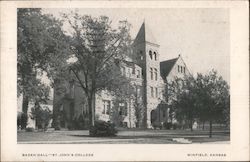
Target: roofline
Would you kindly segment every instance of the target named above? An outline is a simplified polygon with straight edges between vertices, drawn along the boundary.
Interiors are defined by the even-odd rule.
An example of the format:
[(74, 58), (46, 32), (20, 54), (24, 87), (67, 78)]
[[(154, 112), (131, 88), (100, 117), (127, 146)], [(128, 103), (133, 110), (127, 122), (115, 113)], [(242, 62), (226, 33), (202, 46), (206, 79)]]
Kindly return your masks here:
[(185, 62), (181, 56), (182, 55), (179, 55), (179, 59), (180, 57), (183, 62), (190, 75), (192, 75)]
[(154, 46), (159, 47), (160, 47), (160, 45), (155, 43), (152, 43), (147, 41), (136, 43), (134, 42), (136, 41), (133, 41), (133, 45), (138, 45), (143, 43), (147, 43)]

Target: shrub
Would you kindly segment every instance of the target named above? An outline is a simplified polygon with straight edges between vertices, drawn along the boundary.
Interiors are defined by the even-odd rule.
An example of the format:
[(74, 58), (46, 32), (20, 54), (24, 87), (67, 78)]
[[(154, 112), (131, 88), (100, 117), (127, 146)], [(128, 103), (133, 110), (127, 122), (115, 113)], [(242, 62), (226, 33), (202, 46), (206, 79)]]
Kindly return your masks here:
[(26, 128), (27, 124), (28, 117), (27, 114), (23, 113), (21, 114), (20, 125), (22, 130)]
[(162, 129), (162, 126), (160, 122), (156, 122), (152, 123), (153, 130), (154, 129), (158, 129), (156, 128), (161, 129)]
[(25, 129), (27, 133), (28, 132), (34, 132), (34, 128), (31, 128), (29, 127)]
[(163, 125), (164, 128), (169, 130), (170, 128), (171, 130), (172, 124), (173, 123), (168, 122), (164, 122)]
[(95, 125), (91, 127), (90, 127), (89, 131), (89, 135), (93, 137), (109, 136), (116, 136), (117, 132), (117, 131), (113, 123), (102, 121), (98, 120), (100, 121), (95, 121)]
[(82, 114), (80, 115), (79, 116), (79, 117), (73, 119), (72, 122), (73, 129), (78, 130), (84, 130), (88, 129), (88, 119), (85, 119), (87, 118), (82, 115)]
[(32, 119), (35, 119), (37, 123), (38, 129), (43, 129), (43, 131), (46, 131), (48, 128), (49, 122), (52, 117), (52, 113), (49, 109), (48, 107), (42, 108), (39, 106), (31, 109), (32, 110), (31, 115), (32, 115)]

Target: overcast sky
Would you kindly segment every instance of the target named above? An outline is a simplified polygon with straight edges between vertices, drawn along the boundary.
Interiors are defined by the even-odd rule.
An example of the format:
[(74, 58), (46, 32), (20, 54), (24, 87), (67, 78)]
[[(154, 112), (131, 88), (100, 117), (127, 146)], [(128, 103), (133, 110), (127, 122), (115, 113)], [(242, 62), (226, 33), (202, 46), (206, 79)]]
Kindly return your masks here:
[[(160, 51), (160, 60), (165, 60), (177, 57), (180, 53), (189, 69), (194, 74), (198, 72), (205, 73), (214, 68), (226, 80), (230, 83), (230, 65), (229, 67), (230, 47), (229, 10), (225, 9), (121, 9), (78, 9), (79, 14), (95, 16), (105, 15), (108, 16), (112, 21), (115, 27), (119, 20), (127, 20), (132, 25), (131, 32), (132, 39), (133, 37), (134, 39), (143, 21), (147, 24), (145, 25), (149, 27), (160, 46), (159, 53)], [(45, 9), (43, 12), (50, 13), (59, 18), (60, 12), (70, 12), (70, 9)]]

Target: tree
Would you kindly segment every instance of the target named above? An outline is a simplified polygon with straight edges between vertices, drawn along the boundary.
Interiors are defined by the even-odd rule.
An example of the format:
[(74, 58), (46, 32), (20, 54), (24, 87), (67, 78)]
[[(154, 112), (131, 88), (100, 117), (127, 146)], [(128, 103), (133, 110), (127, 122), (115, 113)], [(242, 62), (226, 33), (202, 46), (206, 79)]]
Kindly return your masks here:
[[(48, 77), (53, 80), (57, 72), (62, 67), (60, 65), (64, 64), (66, 57), (64, 57), (67, 53), (67, 43), (65, 42), (67, 39), (61, 29), (62, 23), (54, 18), (50, 15), (43, 15), (41, 9), (36, 8), (30, 9), (26, 8), (22, 8), (17, 10), (17, 71), (17, 75), (18, 95), (22, 94), (23, 98), (23, 102), (22, 106), (24, 114), (27, 114), (28, 106), (30, 101), (35, 101), (38, 95), (37, 94), (45, 90), (49, 91), (48, 85), (42, 83), (41, 79), (39, 79), (39, 76), (43, 76), (45, 71)], [(40, 96), (44, 98), (46, 96)]]
[(44, 132), (45, 131), (46, 131), (48, 127), (50, 120), (52, 116), (52, 112), (51, 111), (48, 107), (43, 108), (38, 104), (40, 103), (36, 103), (34, 107), (31, 110), (31, 118), (36, 120), (36, 124), (38, 125), (38, 128), (42, 128)]
[(192, 126), (195, 118), (197, 118), (197, 108), (196, 101), (198, 97), (196, 91), (197, 91), (194, 78), (191, 76), (189, 77), (185, 77), (184, 79), (176, 78), (171, 84), (171, 90), (172, 94), (170, 100), (171, 98), (171, 105), (172, 109), (170, 113), (172, 116), (171, 118), (175, 117), (178, 120), (187, 122), (192, 132)]
[(134, 103), (133, 105), (135, 109), (135, 115), (137, 122), (136, 128), (137, 127), (143, 127), (145, 126), (144, 122), (145, 118), (144, 113), (145, 115), (145, 106), (143, 102), (142, 95), (140, 92), (141, 91), (141, 87), (139, 86), (137, 86), (136, 89), (134, 96)]
[(213, 122), (218, 121), (222, 119), (226, 122), (226, 121), (230, 121), (229, 117), (230, 107), (230, 98), (229, 87), (226, 81), (220, 76), (219, 77), (215, 70), (211, 70), (207, 75), (205, 75), (198, 73), (196, 78), (190, 77), (186, 78), (183, 80), (177, 79), (172, 85), (173, 89), (175, 89), (174, 97), (172, 97), (174, 109), (174, 113), (177, 120), (188, 120), (190, 124), (191, 130), (192, 130), (193, 119), (198, 119), (203, 122), (208, 121), (210, 126), (209, 129), (209, 137), (212, 137), (212, 126)]
[(82, 16), (77, 13), (73, 13), (66, 15), (67, 14), (62, 15), (72, 28), (71, 47), (71, 51), (73, 56), (77, 60), (71, 64), (71, 70), (75, 76), (76, 80), (85, 93), (88, 101), (88, 108), (89, 120), (92, 127), (94, 125), (95, 117), (95, 94), (99, 91), (105, 89), (113, 90), (118, 88), (124, 82), (127, 80), (121, 74), (119, 66), (120, 66), (121, 60), (123, 60), (126, 53), (131, 52), (129, 47), (131, 43), (129, 32), (130, 25), (125, 21), (120, 21), (118, 29), (116, 30), (111, 27), (111, 22), (108, 17), (104, 16), (100, 16), (99, 18), (94, 18), (90, 16)]
[(207, 75), (198, 74), (197, 76), (196, 83), (198, 91), (197, 93), (199, 97), (199, 100), (197, 100), (197, 105), (199, 105), (199, 116), (203, 119), (201, 120), (209, 121), (209, 137), (212, 137), (212, 126), (213, 122), (221, 118), (229, 118), (229, 113), (224, 113), (230, 109), (230, 99), (229, 86), (225, 80), (220, 76), (219, 77), (217, 73), (215, 70), (211, 70)]

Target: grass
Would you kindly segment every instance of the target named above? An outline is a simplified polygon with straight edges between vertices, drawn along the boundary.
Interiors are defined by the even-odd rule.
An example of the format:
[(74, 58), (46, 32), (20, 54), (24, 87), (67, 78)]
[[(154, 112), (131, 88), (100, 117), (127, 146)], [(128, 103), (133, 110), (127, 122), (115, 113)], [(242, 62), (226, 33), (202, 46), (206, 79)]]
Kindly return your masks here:
[(27, 132), (19, 131), (17, 134), (17, 139), (18, 143), (26, 143), (24, 142), (31, 143), (97, 143), (106, 144), (104, 143), (117, 144), (129, 143), (138, 144), (173, 144), (177, 143), (171, 140), (174, 138), (184, 138), (190, 140), (194, 143), (204, 143), (211, 142), (226, 141), (230, 141), (230, 133), (227, 131), (214, 131), (212, 139), (208, 137), (208, 131), (193, 131), (193, 132), (186, 130), (135, 130), (125, 129), (118, 131), (117, 137), (88, 137), (88, 130), (63, 131), (41, 132)]

